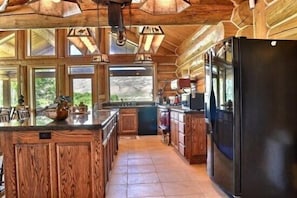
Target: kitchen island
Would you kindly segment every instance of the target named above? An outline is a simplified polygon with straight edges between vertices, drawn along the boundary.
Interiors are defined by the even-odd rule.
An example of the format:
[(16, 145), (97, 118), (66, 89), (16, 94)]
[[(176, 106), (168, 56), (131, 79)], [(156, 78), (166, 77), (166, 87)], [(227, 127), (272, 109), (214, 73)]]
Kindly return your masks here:
[(8, 197), (84, 197), (101, 198), (105, 196), (105, 186), (108, 180), (108, 174), (111, 169), (111, 165), (118, 148), (117, 127), (117, 118), (118, 110), (100, 110), (92, 113), (80, 114), (70, 114), (65, 121), (54, 121), (44, 116), (36, 116), (32, 115), (29, 119), (21, 121), (14, 120), (6, 123), (0, 123), (0, 131), (1, 149), (4, 155), (5, 195)]

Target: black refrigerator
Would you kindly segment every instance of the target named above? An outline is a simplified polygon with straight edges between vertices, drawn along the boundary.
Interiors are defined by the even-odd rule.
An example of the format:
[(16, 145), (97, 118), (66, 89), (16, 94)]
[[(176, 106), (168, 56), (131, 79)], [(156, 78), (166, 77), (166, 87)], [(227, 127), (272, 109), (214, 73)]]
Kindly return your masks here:
[(205, 113), (208, 131), (207, 146), (207, 167), (208, 173), (212, 180), (231, 196), (236, 196), (246, 198), (276, 198), (283, 197), (290, 198), (297, 197), (297, 66), (297, 41), (281, 40), (268, 40), (240, 38), (233, 37), (224, 40), (213, 46), (205, 55), (206, 88), (205, 97)]

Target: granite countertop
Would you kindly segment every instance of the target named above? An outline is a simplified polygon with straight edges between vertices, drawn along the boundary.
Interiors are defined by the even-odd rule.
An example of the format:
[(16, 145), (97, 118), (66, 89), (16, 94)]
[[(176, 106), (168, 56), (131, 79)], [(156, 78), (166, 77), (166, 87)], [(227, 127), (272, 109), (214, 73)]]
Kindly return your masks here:
[(20, 121), (16, 120), (12, 120), (9, 122), (4, 122), (0, 123), (0, 132), (13, 131), (36, 130), (62, 130), (85, 129), (99, 129), (103, 127), (119, 110), (113, 109), (105, 110), (98, 110), (94, 112), (82, 113), (73, 113), (75, 114), (70, 113), (67, 119), (63, 121), (55, 121), (45, 116), (34, 116), (32, 113), (30, 118), (25, 120)]
[(183, 113), (199, 113), (204, 114), (204, 113), (203, 109), (202, 111), (198, 110), (192, 110), (188, 108), (185, 108), (180, 105), (158, 105), (159, 108), (166, 108), (172, 111), (177, 111)]

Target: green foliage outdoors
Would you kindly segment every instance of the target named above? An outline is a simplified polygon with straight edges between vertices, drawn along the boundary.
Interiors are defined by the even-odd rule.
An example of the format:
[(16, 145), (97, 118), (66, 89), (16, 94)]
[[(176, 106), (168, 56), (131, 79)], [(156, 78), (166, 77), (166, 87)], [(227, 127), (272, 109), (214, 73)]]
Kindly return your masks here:
[(73, 99), (73, 104), (75, 105), (79, 105), (80, 102), (82, 102), (89, 107), (92, 107), (92, 97), (91, 93), (85, 92), (87, 93), (75, 93)]
[(110, 101), (115, 102), (119, 101), (119, 99), (118, 95), (111, 95), (110, 97)]
[(43, 107), (48, 106), (48, 105), (53, 103), (53, 102), (56, 97), (56, 85), (55, 78), (36, 78), (35, 81), (35, 85), (36, 103), (36, 107)]

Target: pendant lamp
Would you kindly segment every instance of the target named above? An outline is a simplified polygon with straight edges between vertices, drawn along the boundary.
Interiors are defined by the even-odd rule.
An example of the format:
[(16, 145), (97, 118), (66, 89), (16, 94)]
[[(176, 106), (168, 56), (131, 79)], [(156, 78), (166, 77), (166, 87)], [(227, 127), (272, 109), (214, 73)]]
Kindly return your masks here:
[(153, 15), (154, 15), (175, 14), (180, 13), (191, 5), (189, 0), (144, 0), (142, 6), (141, 4), (140, 9), (144, 11)]

